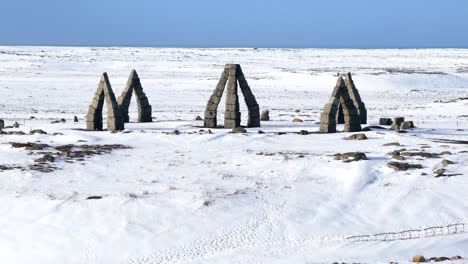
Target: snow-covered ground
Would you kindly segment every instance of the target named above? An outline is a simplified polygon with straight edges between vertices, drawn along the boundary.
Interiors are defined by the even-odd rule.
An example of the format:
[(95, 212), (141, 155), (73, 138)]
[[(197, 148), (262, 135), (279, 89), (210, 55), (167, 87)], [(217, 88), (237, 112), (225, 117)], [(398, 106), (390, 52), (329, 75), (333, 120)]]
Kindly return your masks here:
[[(414, 254), (435, 257), (460, 255), (468, 258), (468, 225), (458, 234), (442, 233), (438, 236), (394, 241), (350, 241), (347, 237), (427, 228), (468, 222), (468, 145), (440, 142), (435, 139), (468, 140), (468, 100), (448, 101), (468, 96), (468, 51), (459, 49), (421, 50), (235, 49), (81, 48), (45, 47), (0, 47), (0, 117), (9, 126), (16, 120), (21, 126), (3, 131), (25, 131), (27, 135), (0, 135), (0, 165), (26, 167), (42, 156), (22, 148), (13, 148), (9, 142), (39, 142), (53, 146), (68, 144), (123, 144), (131, 147), (69, 163), (58, 157), (54, 163), (58, 170), (46, 173), (27, 169), (0, 170), (0, 258), (2, 263), (289, 263), (363, 262), (368, 263), (408, 262)], [(262, 109), (269, 109), (272, 121), (262, 123), (262, 127), (248, 129), (248, 134), (231, 134), (227, 129), (213, 129), (213, 134), (198, 133), (203, 121), (193, 121), (197, 115), (203, 116), (204, 108), (226, 63), (239, 63)], [(273, 132), (317, 131), (320, 112), (327, 101), (336, 82), (336, 73), (353, 72), (354, 81), (367, 107), (370, 125), (378, 125), (378, 118), (402, 116), (414, 122), (417, 128), (406, 133), (384, 130), (365, 132), (369, 140), (351, 141), (346, 139), (351, 133), (297, 135), (293, 133), (278, 135)], [(125, 133), (93, 132), (79, 130), (85, 127), (83, 119), (103, 71), (107, 72), (116, 95), (120, 95), (132, 68), (137, 70), (156, 117), (154, 123), (127, 123)], [(423, 169), (395, 171), (385, 165), (392, 160), (386, 153), (400, 148), (436, 153), (447, 151), (453, 153), (434, 158), (407, 157), (408, 162), (421, 164)], [(334, 160), (333, 154), (351, 151), (365, 152), (369, 160), (349, 163)], [(442, 158), (456, 163), (445, 167), (453, 177), (434, 177), (434, 171), (442, 167)], [(48, 135), (28, 135), (31, 129), (44, 129)], [(131, 119), (136, 120), (136, 102), (131, 108)], [(381, 145), (398, 141), (402, 147)], [(224, 107), (222, 102), (218, 114), (221, 121)], [(61, 118), (67, 119), (66, 123), (50, 123)], [(246, 106), (241, 104), (242, 115), (246, 118)], [(303, 119), (302, 123), (290, 122), (295, 117)], [(86, 200), (90, 196), (103, 196), (97, 200)], [(73, 115), (79, 116), (80, 122), (73, 123)], [(181, 135), (167, 134), (177, 129)]]

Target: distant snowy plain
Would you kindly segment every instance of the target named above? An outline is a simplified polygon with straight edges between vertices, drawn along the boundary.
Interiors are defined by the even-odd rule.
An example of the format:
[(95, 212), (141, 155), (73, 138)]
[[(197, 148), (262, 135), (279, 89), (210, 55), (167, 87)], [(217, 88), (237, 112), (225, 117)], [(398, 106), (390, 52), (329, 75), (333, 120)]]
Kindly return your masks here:
[[(356, 242), (348, 240), (350, 236), (394, 232), (468, 222), (468, 144), (436, 143), (434, 139), (468, 140), (468, 100), (448, 101), (468, 96), (468, 50), (457, 49), (405, 50), (245, 49), (105, 48), (36, 47), (0, 47), (0, 117), (9, 126), (15, 121), (21, 124), (20, 128), (3, 131), (44, 129), (48, 135), (0, 135), (0, 164), (31, 165), (39, 156), (20, 148), (12, 148), (9, 142), (39, 142), (49, 144), (122, 144), (133, 147), (73, 163), (58, 159), (53, 163), (60, 169), (49, 173), (20, 169), (0, 171), (0, 258), (3, 263), (313, 263), (349, 262), (372, 263), (407, 262), (415, 255), (468, 257), (468, 233), (405, 240)], [(248, 134), (230, 134), (228, 129), (213, 129), (213, 134), (198, 134), (202, 121), (193, 121), (197, 115), (203, 116), (204, 107), (226, 63), (240, 63), (261, 109), (270, 109), (272, 121), (262, 123), (262, 128), (248, 128)], [(350, 133), (299, 135), (291, 133), (279, 136), (273, 132), (317, 131), (320, 112), (330, 95), (339, 73), (352, 72), (355, 83), (367, 107), (369, 124), (378, 125), (378, 118), (402, 116), (414, 122), (417, 128), (402, 134), (390, 130), (366, 131), (367, 141), (346, 141)], [(152, 106), (155, 123), (126, 123), (127, 133), (92, 132), (79, 130), (85, 128), (84, 117), (102, 73), (107, 71), (115, 94), (120, 96), (131, 69), (136, 69)], [(449, 150), (452, 154), (433, 159), (406, 158), (408, 162), (423, 164), (421, 170), (395, 171), (385, 165), (391, 160), (387, 152), (402, 148), (438, 153)], [(364, 151), (370, 160), (348, 163), (334, 160), (332, 155), (350, 151)], [(459, 176), (435, 178), (433, 171), (441, 167), (441, 159), (453, 160), (455, 164), (447, 166), (447, 171)], [(132, 102), (131, 119), (136, 121), (136, 103)], [(399, 142), (403, 147), (383, 147), (388, 142)], [(242, 117), (245, 125), (246, 108), (241, 100)], [(218, 114), (221, 124), (224, 106), (222, 101)], [(66, 123), (50, 124), (61, 117), (67, 119)], [(104, 196), (98, 200), (85, 200), (92, 195)], [(304, 119), (302, 123), (291, 123), (292, 118)], [(165, 134), (177, 129), (181, 135)], [(80, 122), (73, 123), (73, 115), (79, 116)]]

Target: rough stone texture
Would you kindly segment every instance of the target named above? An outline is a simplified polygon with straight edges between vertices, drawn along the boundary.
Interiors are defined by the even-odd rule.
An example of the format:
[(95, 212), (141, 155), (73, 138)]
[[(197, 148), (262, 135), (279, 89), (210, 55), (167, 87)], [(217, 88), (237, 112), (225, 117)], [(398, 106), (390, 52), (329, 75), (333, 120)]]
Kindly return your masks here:
[(88, 113), (86, 117), (87, 130), (103, 130), (102, 113), (104, 102), (106, 100), (107, 108), (107, 130), (111, 131), (116, 130), (124, 130), (124, 121), (122, 116), (116, 99), (112, 89), (108, 78), (107, 73), (103, 73), (98, 88), (92, 101), (88, 109)]
[(390, 162), (386, 165), (389, 167), (396, 170), (401, 171), (405, 171), (409, 169), (420, 169), (423, 167), (419, 164), (413, 164), (401, 162)]
[(401, 123), (403, 123), (405, 118), (403, 117), (397, 117), (395, 118), (394, 118), (392, 123), (391, 125), (391, 129), (395, 130), (399, 130)]
[(401, 130), (405, 130), (414, 128), (414, 125), (412, 121), (404, 121), (406, 122), (402, 122), (400, 125), (399, 129)]
[(260, 119), (262, 121), (269, 121), (270, 119), (269, 114), (269, 110), (264, 110), (261, 112)]
[(340, 154), (341, 153), (335, 154), (335, 160), (343, 160), (343, 162), (347, 162), (347, 163), (355, 161), (364, 160), (368, 160), (367, 156), (362, 152), (350, 152), (346, 153)]
[(379, 121), (379, 125), (391, 125), (392, 123), (392, 119), (390, 118), (380, 118)]
[(412, 258), (412, 262), (418, 262), (416, 263), (422, 262), (426, 262), (426, 260), (424, 256), (415, 256)]
[(79, 122), (79, 120), (77, 116), (74, 116), (74, 122)]
[(358, 133), (360, 134), (354, 134), (348, 137), (348, 140), (364, 140), (368, 139), (366, 135), (362, 133)]
[(347, 132), (355, 132), (361, 130), (361, 120), (358, 114), (358, 111), (355, 106), (353, 101), (350, 96), (344, 80), (341, 76), (339, 76), (335, 87), (332, 93), (331, 97), (329, 101), (325, 106), (320, 119), (320, 132), (328, 133), (332, 133), (336, 132), (336, 125), (338, 109), (340, 103), (342, 105), (345, 124), (344, 131)]
[(247, 130), (245, 128), (239, 127), (235, 127), (234, 129), (233, 127), (231, 133), (247, 133)]
[(130, 75), (125, 89), (120, 96), (117, 101), (124, 120), (124, 122), (129, 122), (129, 108), (131, 101), (133, 90), (135, 93), (138, 106), (138, 122), (152, 122), (152, 108), (145, 93), (144, 92), (138, 75), (136, 70), (132, 70)]
[(367, 111), (365, 107), (365, 105), (362, 101), (359, 93), (352, 79), (351, 73), (347, 73), (345, 76), (345, 83), (348, 90), (348, 92), (352, 101), (353, 101), (354, 105), (357, 110), (358, 115), (360, 118), (360, 123), (362, 124), (366, 124), (367, 122)]
[(224, 70), (216, 87), (216, 88), (208, 101), (205, 111), (204, 126), (209, 128), (213, 128), (217, 127), (217, 109), (227, 83), (226, 108), (224, 118), (224, 128), (231, 128), (240, 127), (241, 121), (241, 114), (239, 110), (239, 105), (238, 86), (239, 86), (244, 97), (245, 102), (248, 108), (248, 114), (247, 127), (260, 127), (260, 113), (259, 106), (247, 82), (239, 64), (226, 64)]
[(5, 126), (4, 120), (0, 119), (0, 129), (3, 129)]
[(294, 122), (303, 122), (303, 120), (298, 118), (295, 118), (291, 121)]

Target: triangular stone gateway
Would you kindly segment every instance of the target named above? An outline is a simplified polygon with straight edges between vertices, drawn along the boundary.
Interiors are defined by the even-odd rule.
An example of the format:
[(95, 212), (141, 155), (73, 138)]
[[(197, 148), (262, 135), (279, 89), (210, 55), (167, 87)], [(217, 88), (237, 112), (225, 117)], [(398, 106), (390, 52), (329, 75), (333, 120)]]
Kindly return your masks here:
[(336, 125), (337, 115), (339, 108), (339, 104), (341, 104), (344, 117), (345, 124), (344, 131), (347, 132), (361, 131), (360, 119), (356, 108), (346, 86), (345, 80), (340, 76), (339, 76), (335, 87), (332, 93), (331, 97), (329, 101), (325, 106), (323, 111), (321, 115), (320, 124), (320, 132), (328, 133), (332, 133), (336, 132)]
[(110, 84), (109, 79), (107, 73), (103, 73), (101, 77), (99, 85), (94, 97), (89, 107), (87, 117), (86, 115), (87, 130), (103, 130), (103, 120), (102, 113), (104, 102), (105, 101), (107, 105), (107, 130), (111, 131), (116, 130), (124, 130), (124, 124), (123, 119), (114, 94)]
[[(351, 73), (347, 73), (345, 76), (345, 83), (348, 90), (349, 95), (355, 106), (358, 112), (360, 119), (361, 124), (366, 124), (367, 122), (367, 111), (365, 107), (365, 104), (363, 103), (358, 91), (352, 79)], [(343, 113), (341, 104), (340, 103), (339, 108), (336, 116), (337, 118), (337, 124), (344, 124), (344, 115)]]
[(132, 70), (130, 75), (125, 89), (122, 93), (117, 102), (123, 116), (124, 122), (129, 122), (129, 108), (133, 92), (135, 92), (138, 106), (138, 122), (152, 122), (152, 108), (149, 102), (147, 97), (143, 91), (143, 88), (136, 70)]
[(248, 109), (248, 116), (247, 127), (260, 127), (260, 119), (259, 106), (248, 84), (239, 64), (226, 64), (224, 70), (216, 87), (216, 88), (208, 101), (205, 111), (204, 126), (209, 128), (213, 128), (217, 127), (217, 109), (220, 101), (225, 89), (226, 83), (227, 85), (226, 106), (224, 124), (225, 128), (241, 127), (241, 114), (239, 110), (238, 85), (239, 85)]

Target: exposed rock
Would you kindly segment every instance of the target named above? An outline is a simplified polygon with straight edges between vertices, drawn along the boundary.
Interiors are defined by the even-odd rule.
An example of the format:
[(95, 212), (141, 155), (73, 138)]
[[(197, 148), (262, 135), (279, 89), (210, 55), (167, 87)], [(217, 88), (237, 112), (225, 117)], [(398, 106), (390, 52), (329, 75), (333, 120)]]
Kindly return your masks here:
[(286, 132), (274, 132), (275, 135), (282, 135), (286, 134)]
[(399, 160), (403, 160), (406, 159), (402, 156), (398, 155), (394, 155), (393, 154), (392, 159)]
[(368, 160), (366, 155), (362, 152), (350, 152), (341, 154), (340, 153), (333, 155), (335, 156), (335, 160), (343, 160), (343, 161), (348, 163), (350, 162), (362, 160)]
[(90, 196), (85, 199), (87, 200), (101, 199), (104, 197), (100, 196), (94, 195), (96, 196)]
[(390, 162), (386, 165), (389, 167), (396, 170), (401, 171), (405, 171), (409, 169), (420, 169), (423, 167), (419, 164), (413, 164), (401, 162)]
[(200, 116), (196, 116), (195, 120), (198, 121), (202, 121), (203, 120)]
[(44, 156), (40, 158), (35, 160), (35, 162), (54, 162), (55, 160), (56, 159), (52, 156), (53, 155), (48, 154), (44, 155)]
[(415, 256), (412, 258), (412, 262), (426, 262), (426, 260), (424, 256), (421, 256), (417, 255), (419, 256)]
[(265, 134), (265, 132), (261, 130), (257, 130), (259, 131), (256, 133), (261, 134)]
[(404, 121), (406, 122), (402, 122), (399, 127), (400, 131), (401, 130), (413, 129), (414, 127), (414, 125), (412, 121)]
[(434, 172), (437, 176), (441, 176), (444, 175), (444, 174), (446, 170), (442, 168), (438, 169), (435, 171)]
[(398, 117), (394, 118), (390, 129), (397, 130), (399, 129), (401, 123), (404, 122), (404, 117)]
[(4, 120), (0, 119), (0, 129), (3, 129), (5, 126)]
[(14, 142), (10, 142), (10, 145), (14, 148), (24, 148), (27, 150), (42, 150), (45, 148), (47, 148), (51, 146), (47, 144), (34, 143), (30, 142), (24, 143)]
[(260, 119), (262, 121), (270, 121), (269, 112), (269, 110), (264, 110), (261, 112)]
[(407, 150), (403, 148), (401, 149), (395, 150), (388, 153), (386, 154), (391, 156), (396, 155), (400, 155), (402, 151), (403, 151)]
[(179, 135), (180, 133), (180, 131), (176, 130), (173, 131), (168, 134), (175, 135)]
[(53, 136), (56, 136), (63, 135), (63, 133), (59, 132), (55, 132), (54, 131)]
[(454, 256), (449, 259), (456, 260), (462, 259), (462, 257), (460, 256)]
[(387, 129), (385, 128), (380, 126), (370, 125), (372, 126), (367, 126), (363, 128), (362, 127), (362, 131), (372, 131), (372, 129)]
[(66, 123), (66, 119), (65, 118), (61, 118), (60, 121), (62, 123)]
[(440, 155), (451, 155), (453, 154), (449, 151), (444, 151), (439, 154)]
[(418, 156), (426, 158), (439, 158), (439, 154), (435, 153), (421, 152), (402, 152), (401, 155), (404, 156), (412, 157), (414, 156)]
[(60, 120), (54, 120), (49, 123), (53, 124), (57, 124), (60, 123)]
[(392, 119), (390, 118), (380, 118), (379, 121), (379, 125), (391, 125), (392, 123)]
[(291, 121), (294, 122), (303, 122), (303, 120), (298, 118), (295, 118)]
[(24, 135), (26, 134), (22, 131), (9, 131), (8, 130), (7, 135)]
[(397, 142), (390, 142), (392, 143), (388, 143), (381, 145), (384, 146), (401, 146), (401, 144)]
[(366, 135), (362, 133), (358, 133), (360, 134), (354, 134), (348, 137), (348, 140), (364, 140), (368, 139)]
[(34, 129), (36, 130), (32, 130), (31, 129), (30, 134), (34, 135), (35, 134), (46, 134), (48, 133), (41, 129)]
[(77, 116), (74, 116), (74, 122), (79, 122), (79, 120)]
[(206, 134), (213, 134), (213, 132), (209, 129), (208, 129), (203, 133)]
[(231, 133), (247, 133), (247, 130), (245, 128), (241, 127), (236, 127), (232, 129)]
[(13, 125), (13, 128), (19, 128), (20, 125), (19, 124), (16, 120)]
[(428, 260), (430, 261), (437, 262), (441, 262), (446, 261), (451, 259), (447, 257), (433, 257)]
[(298, 133), (301, 135), (307, 135), (310, 133), (306, 130), (302, 130)]
[(456, 164), (454, 162), (446, 159), (445, 159), (441, 161), (441, 164), (445, 165)]

